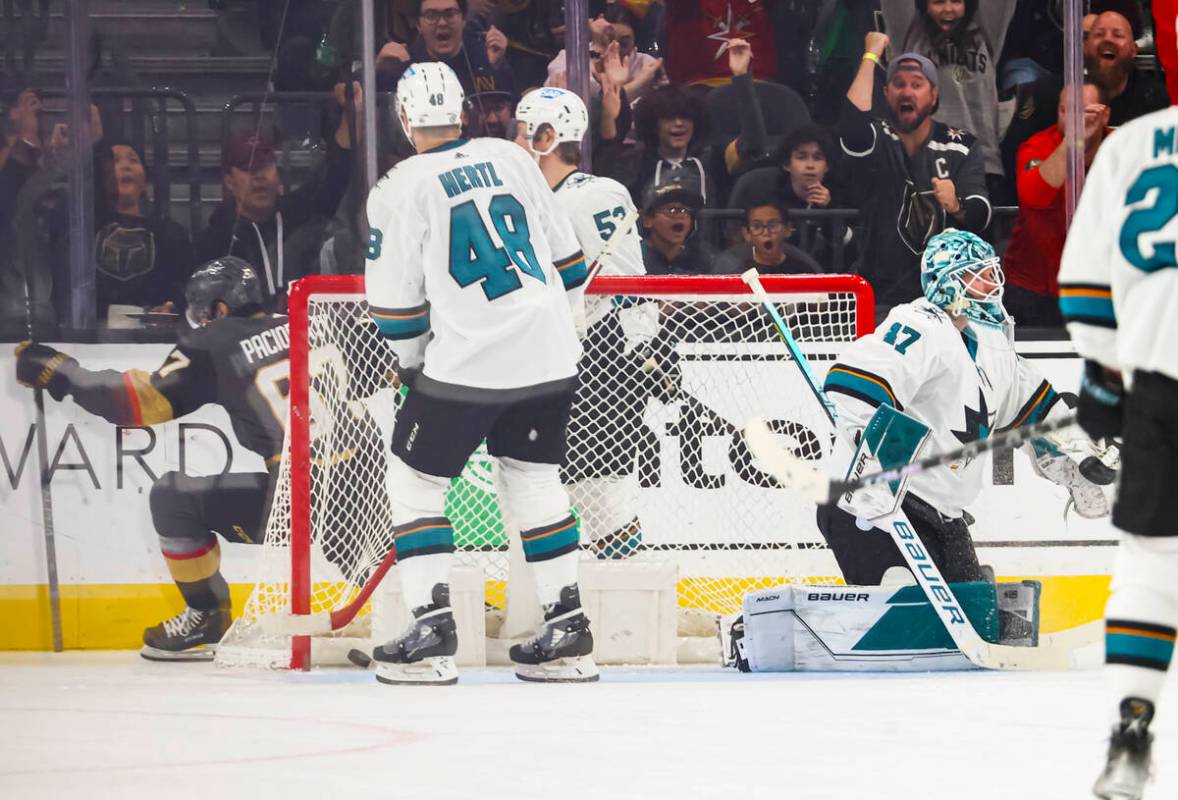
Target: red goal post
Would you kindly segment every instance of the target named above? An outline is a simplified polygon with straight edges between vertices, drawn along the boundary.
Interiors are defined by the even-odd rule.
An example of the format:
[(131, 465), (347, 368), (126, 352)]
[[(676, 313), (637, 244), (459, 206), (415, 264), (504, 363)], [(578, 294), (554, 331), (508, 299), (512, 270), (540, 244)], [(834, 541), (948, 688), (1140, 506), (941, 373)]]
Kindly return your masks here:
[[(700, 487), (723, 490), (725, 482), (707, 471), (725, 460), (713, 429), (739, 429), (744, 423), (710, 407), (748, 400), (733, 417), (756, 405), (787, 406), (786, 416), (823, 416), (811, 394), (778, 387), (790, 382), (793, 371), (769, 321), (738, 274), (718, 276), (598, 276), (587, 291), (587, 303), (611, 310), (635, 299), (659, 310), (657, 324), (672, 331), (681, 395), (661, 403), (650, 401), (646, 412), (657, 416), (642, 433), (685, 426), (686, 415), (703, 431), (698, 460), (712, 463), (683, 479), (689, 490), (634, 488), (631, 493), (665, 494), (671, 510), (642, 506), (643, 524), (651, 552), (698, 563), (738, 554), (751, 557), (741, 565), (716, 566), (718, 577), (696, 563), (684, 566), (679, 606), (730, 614), (743, 591), (800, 576), (787, 568), (767, 568), (762, 576), (753, 554), (773, 548), (760, 540), (768, 523), (746, 520), (741, 515), (757, 500), (739, 496), (736, 511), (719, 512), (733, 525), (733, 538), (747, 537), (747, 544), (726, 541), (714, 530), (691, 542), (672, 541), (657, 529), (658, 518), (693, 521), (719, 494), (695, 508), (685, 497)], [(249, 622), (264, 614), (288, 611), (295, 615), (338, 609), (354, 601), (380, 561), (380, 534), (364, 545), (366, 558), (325, 579), (313, 575), (317, 554), (335, 563), (346, 560), (327, 552), (316, 531), (343, 486), (323, 489), (324, 458), (312, 445), (316, 415), (327, 416), (313, 388), (315, 351), (324, 346), (346, 350), (349, 371), (386, 369), (387, 347), (367, 317), (362, 276), (309, 276), (291, 284), (289, 303), (291, 353), (289, 442), (267, 532), (257, 585), (243, 613)], [(808, 354), (829, 361), (842, 345), (874, 330), (874, 298), (870, 285), (858, 275), (763, 275), (763, 285)], [(294, 636), (273, 645), (290, 653), (268, 665), (305, 669), (311, 664), (311, 636)], [(483, 537), (466, 547), (470, 557), (484, 564), (499, 557), (502, 540)], [(730, 444), (724, 469), (740, 465), (742, 492), (759, 474)], [(498, 566), (487, 568), (488, 607), (500, 604), (504, 576)], [(357, 537), (374, 537), (354, 509), (340, 509), (348, 518)], [(383, 492), (383, 483), (376, 470), (364, 475), (373, 496)], [(462, 509), (472, 520), (483, 520), (488, 501), (479, 494), (482, 510)], [(592, 510), (574, 499), (585, 530)], [(338, 396), (330, 401), (342, 407), (356, 401)], [(680, 463), (689, 444), (681, 438)], [(768, 484), (752, 482), (755, 491), (764, 491)], [(734, 478), (729, 496), (738, 497)], [(603, 404), (600, 414), (612, 413), (612, 408)], [(764, 398), (749, 399), (764, 390)]]

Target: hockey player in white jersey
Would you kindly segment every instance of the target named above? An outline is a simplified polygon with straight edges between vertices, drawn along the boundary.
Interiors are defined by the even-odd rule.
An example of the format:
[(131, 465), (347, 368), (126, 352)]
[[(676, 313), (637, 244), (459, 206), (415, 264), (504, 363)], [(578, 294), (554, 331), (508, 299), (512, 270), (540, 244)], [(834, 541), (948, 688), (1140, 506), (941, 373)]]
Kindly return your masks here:
[[(636, 486), (626, 479), (635, 472), (636, 448), (647, 398), (666, 388), (650, 365), (658, 362), (659, 305), (599, 295), (585, 297), (584, 354), (579, 365), (581, 380), (570, 418), (568, 457), (561, 475), (580, 513), (581, 524), (599, 558), (627, 558), (641, 546), (641, 524), (636, 511)], [(516, 141), (536, 159), (562, 210), (566, 211), (588, 263), (594, 263), (609, 241), (609, 251), (601, 262), (601, 275), (645, 275), (641, 241), (635, 222), (637, 214), (628, 190), (615, 180), (580, 172), (581, 142), (590, 124), (586, 107), (575, 93), (551, 86), (529, 92), (518, 104), (515, 115), (521, 126)]]
[(1111, 520), (1122, 533), (1106, 611), (1106, 669), (1112, 691), (1109, 709), (1113, 724), (1107, 763), (1093, 790), (1099, 798), (1140, 799), (1149, 774), (1152, 737), (1149, 729), (1173, 653), (1178, 616), (1178, 264), (1175, 219), (1178, 214), (1178, 109), (1168, 108), (1128, 122), (1102, 147), (1087, 179), (1065, 246), (1059, 276), (1061, 309), (1077, 350), (1086, 360), (1078, 407), (1079, 424), (1093, 437), (1122, 437), (1122, 463)]
[(388, 683), (452, 683), (457, 680), (455, 624), (449, 601), (448, 576), (454, 548), (452, 527), (444, 512), (445, 491), (483, 439), (501, 467), (504, 506), (520, 529), (525, 558), (532, 570), (545, 621), (534, 638), (509, 650), (519, 678), (529, 681), (590, 681), (599, 675), (591, 657), (592, 638), (577, 589), (578, 526), (559, 476), (580, 351), (570, 306), (587, 273), (584, 259), (565, 215), (552, 207), (550, 191), (534, 161), (512, 143), (498, 139), (461, 140), (459, 126), (463, 93), (455, 74), (443, 63), (419, 63), (408, 68), (398, 84), (395, 108), (417, 154), (394, 167), (370, 192), (367, 209), (370, 231), (365, 287), (373, 320), (397, 353), (402, 375), (411, 388), (394, 424), (388, 484), (404, 598), (415, 619), (403, 636), (374, 649), (378, 680)]
[[(1012, 325), (1002, 305), (1003, 279), (1000, 263), (991, 246), (972, 233), (948, 230), (930, 239), (921, 261), (924, 297), (894, 308), (876, 332), (853, 343), (842, 353), (825, 378), (825, 392), (837, 408), (841, 449), (849, 451), (859, 445), (860, 435), (879, 407), (889, 406), (929, 428), (926, 453), (942, 452), (1002, 430), (1035, 423), (1063, 411), (1057, 393), (1029, 362), (1014, 353)], [(969, 532), (966, 509), (983, 487), (985, 458), (965, 460), (912, 475), (901, 508), (948, 582), (985, 580)], [(849, 585), (877, 585), (889, 569), (906, 566), (889, 533), (870, 525), (853, 495), (851, 501), (818, 508), (818, 526), (831, 548)], [(1068, 488), (1078, 511), (1087, 517), (1108, 513), (1103, 492), (1081, 474), (1076, 463), (1052, 443), (1037, 439), (1033, 444), (1033, 462), (1039, 473)], [(846, 454), (835, 461), (839, 478), (848, 472)]]

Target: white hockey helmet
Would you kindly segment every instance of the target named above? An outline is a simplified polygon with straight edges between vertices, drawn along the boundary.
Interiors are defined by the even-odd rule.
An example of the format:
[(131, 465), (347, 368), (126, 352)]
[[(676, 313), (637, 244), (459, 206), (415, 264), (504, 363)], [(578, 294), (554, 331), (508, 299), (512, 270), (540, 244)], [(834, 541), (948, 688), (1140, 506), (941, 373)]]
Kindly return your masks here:
[(554, 87), (543, 87), (530, 92), (518, 103), (515, 114), (516, 119), (525, 123), (525, 132), (530, 148), (535, 135), (543, 124), (551, 125), (555, 135), (555, 144), (545, 152), (533, 152), (537, 155), (548, 155), (559, 143), (570, 142), (580, 143), (589, 125), (589, 118), (585, 104), (577, 94), (565, 89)]
[(446, 64), (439, 62), (424, 62), (410, 65), (399, 80), (396, 92), (396, 111), (406, 136), (412, 142), (411, 129), (430, 127), (459, 126), (461, 122), (464, 91), (454, 71)]

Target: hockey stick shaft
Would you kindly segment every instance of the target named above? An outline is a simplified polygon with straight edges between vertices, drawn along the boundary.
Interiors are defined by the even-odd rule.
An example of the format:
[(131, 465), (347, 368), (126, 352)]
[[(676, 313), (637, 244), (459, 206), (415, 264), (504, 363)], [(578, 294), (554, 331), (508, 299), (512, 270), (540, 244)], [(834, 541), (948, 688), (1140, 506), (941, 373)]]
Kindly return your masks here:
[[(61, 612), (60, 587), (56, 553), (51, 481), (51, 468), (49, 460), (43, 388), (34, 388), (34, 395), (38, 456), (41, 465), (40, 478), (40, 491), (42, 520), (46, 557), (48, 596), (53, 652), (62, 652), (64, 648)], [(23, 263), (27, 337), (31, 342), (34, 338), (34, 317), (32, 293), (27, 270)]]
[(347, 605), (342, 608), (331, 612), (331, 630), (340, 630), (352, 621), (374, 592), (396, 561), (396, 548), (394, 544), (375, 570), (370, 576), (355, 598)]
[(60, 587), (56, 554), (55, 533), (51, 487), (51, 470), (49, 460), (43, 396), (43, 390), (37, 387), (34, 391), (36, 418), (38, 456), (41, 463), (40, 488), (42, 517), (46, 557), (48, 593), (53, 648), (53, 652), (62, 652), (64, 648), (61, 613)]
[(761, 283), (759, 275), (754, 267), (742, 273), (742, 279), (750, 288), (771, 318), (779, 336), (787, 348), (791, 357), (800, 370), (807, 385), (821, 405), (830, 421), (834, 426), (836, 413), (833, 405), (823, 392), (805, 357), (795, 339)]
[(966, 615), (963, 607), (902, 510), (872, 521), (878, 527), (886, 527), (913, 575), (959, 650), (975, 665), (992, 669), (1019, 670), (1068, 670), (1074, 665), (1071, 651), (1060, 648), (1025, 648), (990, 643), (982, 638)]
[(1013, 429), (998, 435), (970, 442), (956, 449), (922, 458), (904, 465), (863, 476), (850, 481), (831, 481), (828, 496), (825, 503), (834, 503), (841, 494), (867, 486), (894, 481), (963, 459), (977, 456), (996, 449), (1015, 448), (1075, 424), (1076, 420), (1072, 413), (1055, 419), (1028, 426)]

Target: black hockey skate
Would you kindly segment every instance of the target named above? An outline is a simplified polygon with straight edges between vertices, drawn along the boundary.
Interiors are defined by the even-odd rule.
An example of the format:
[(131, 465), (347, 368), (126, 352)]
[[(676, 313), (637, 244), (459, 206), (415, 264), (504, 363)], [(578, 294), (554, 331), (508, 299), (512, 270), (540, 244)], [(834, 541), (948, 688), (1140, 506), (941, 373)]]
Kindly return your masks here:
[(210, 661), (214, 658), (216, 646), (231, 624), (231, 615), (228, 608), (203, 610), (186, 607), (182, 613), (144, 631), (144, 644), (140, 651), (142, 658), (155, 661)]
[(593, 640), (588, 621), (581, 608), (578, 587), (574, 584), (561, 589), (560, 602), (544, 607), (545, 619), (538, 634), (533, 638), (511, 647), (508, 654), (516, 667), (516, 676), (522, 680), (536, 682), (591, 682), (599, 679), (598, 669), (592, 658)]
[(1149, 731), (1149, 725), (1154, 714), (1154, 704), (1147, 700), (1131, 697), (1123, 700), (1120, 707), (1121, 721), (1112, 731), (1106, 767), (1093, 787), (1094, 795), (1105, 800), (1141, 800), (1145, 784), (1149, 778), (1150, 770), (1152, 735)]
[(413, 609), (414, 620), (407, 631), (398, 638), (373, 649), (372, 657), (376, 664), (376, 680), (382, 683), (398, 685), (451, 685), (457, 682), (458, 674), (454, 656), (457, 650), (456, 624), (452, 613), (448, 584), (436, 584), (432, 591), (432, 604)]

